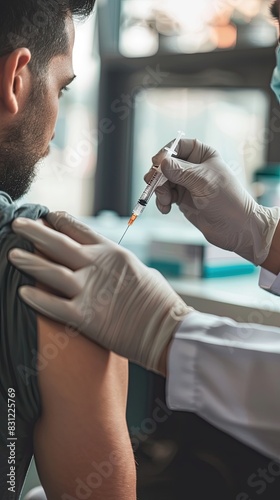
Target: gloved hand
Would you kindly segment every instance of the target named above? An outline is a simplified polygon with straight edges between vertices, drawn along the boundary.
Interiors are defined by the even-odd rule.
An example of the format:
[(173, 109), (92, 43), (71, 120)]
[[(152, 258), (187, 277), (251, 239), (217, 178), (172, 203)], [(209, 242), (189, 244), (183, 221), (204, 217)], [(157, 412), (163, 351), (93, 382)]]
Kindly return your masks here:
[(9, 252), (9, 259), (16, 267), (32, 276), (39, 282), (50, 287), (64, 297), (59, 297), (33, 287), (20, 287), (19, 292), (24, 301), (40, 313), (58, 321), (73, 326), (88, 337), (104, 347), (157, 373), (161, 354), (184, 317), (191, 310), (175, 292), (159, 272), (150, 269), (138, 260), (133, 254), (90, 230), (87, 226), (65, 213), (49, 213), (47, 220), (56, 231), (28, 219), (18, 219), (13, 222), (13, 230), (33, 243), (38, 250), (52, 260), (52, 262), (31, 253), (16, 249)]
[[(256, 265), (261, 265), (268, 255), (273, 236), (280, 217), (280, 211), (278, 207), (271, 208), (260, 206), (244, 188), (230, 168), (222, 159), (218, 152), (196, 140), (188, 140), (182, 139), (177, 146), (178, 155), (176, 157), (166, 158), (166, 150), (162, 149), (152, 160), (154, 165), (160, 165), (162, 172), (169, 181), (156, 189), (156, 205), (163, 214), (167, 214), (171, 209), (172, 204), (176, 203), (187, 219), (199, 229), (210, 243), (227, 250), (233, 251)], [(148, 182), (150, 172), (144, 177)]]

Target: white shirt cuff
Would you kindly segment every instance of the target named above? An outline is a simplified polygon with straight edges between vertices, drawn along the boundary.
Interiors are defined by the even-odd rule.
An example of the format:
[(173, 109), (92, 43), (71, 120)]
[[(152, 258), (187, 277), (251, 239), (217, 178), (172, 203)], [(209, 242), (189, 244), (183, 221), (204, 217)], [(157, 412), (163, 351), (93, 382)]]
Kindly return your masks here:
[[(179, 338), (175, 336), (171, 344), (168, 355), (166, 385), (166, 399), (168, 407), (173, 410), (182, 411), (190, 411), (195, 412), (197, 409), (197, 398), (195, 393), (196, 381), (196, 363), (198, 346), (195, 344)], [(184, 326), (181, 325), (177, 333), (184, 330)]]
[(276, 295), (280, 296), (280, 273), (276, 275), (265, 269), (261, 269), (260, 275), (259, 278), (259, 286), (265, 290)]

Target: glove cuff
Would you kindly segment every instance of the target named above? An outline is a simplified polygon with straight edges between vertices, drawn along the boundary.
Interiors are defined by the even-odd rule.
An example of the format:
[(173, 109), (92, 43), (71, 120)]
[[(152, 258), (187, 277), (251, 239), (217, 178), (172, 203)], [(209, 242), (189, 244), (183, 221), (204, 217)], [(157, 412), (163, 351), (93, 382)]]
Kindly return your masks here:
[(256, 265), (261, 265), (266, 259), (269, 253), (273, 237), (280, 218), (280, 207), (267, 208), (257, 204), (255, 208), (245, 225), (245, 229), (243, 233), (243, 239), (245, 231), (247, 234), (247, 245), (243, 243), (243, 247), (240, 252), (236, 248), (236, 252), (243, 257)]
[[(178, 295), (178, 300), (167, 310), (165, 305), (162, 310), (158, 310), (156, 314), (157, 318), (153, 318), (146, 329), (143, 341), (143, 346), (141, 364), (147, 369), (157, 373), (159, 373), (159, 363), (163, 351), (172, 338), (174, 334), (178, 329), (184, 319), (189, 312), (193, 311), (193, 308), (186, 305)], [(155, 336), (155, 328), (154, 319), (156, 319), (157, 327)]]

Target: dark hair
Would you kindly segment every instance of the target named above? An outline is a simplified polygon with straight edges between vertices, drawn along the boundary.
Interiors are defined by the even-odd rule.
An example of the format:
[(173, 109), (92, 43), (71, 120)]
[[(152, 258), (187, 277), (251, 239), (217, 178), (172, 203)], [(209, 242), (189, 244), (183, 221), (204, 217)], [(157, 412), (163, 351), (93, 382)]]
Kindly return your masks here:
[(0, 56), (8, 54), (21, 47), (27, 47), (33, 55), (29, 65), (30, 69), (34, 74), (38, 75), (46, 70), (49, 62), (54, 57), (67, 51), (68, 43), (65, 27), (66, 18), (69, 13), (73, 16), (78, 18), (83, 19), (90, 15), (94, 7), (95, 0), (0, 0)]
[(270, 5), (270, 12), (273, 18), (275, 18), (278, 22), (279, 18), (279, 2), (275, 1), (274, 1), (272, 5)]

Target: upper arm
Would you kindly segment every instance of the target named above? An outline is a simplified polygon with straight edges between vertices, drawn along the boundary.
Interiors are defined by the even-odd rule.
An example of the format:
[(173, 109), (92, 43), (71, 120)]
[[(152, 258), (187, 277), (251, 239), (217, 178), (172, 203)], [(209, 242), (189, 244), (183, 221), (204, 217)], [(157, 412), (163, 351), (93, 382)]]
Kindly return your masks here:
[(35, 428), (34, 441), (35, 457), (40, 477), (48, 497), (53, 500), (80, 498), (79, 493), (84, 492), (84, 498), (93, 498), (97, 500), (134, 500), (136, 492), (134, 458), (126, 424), (126, 410), (128, 379), (128, 361), (104, 349), (77, 332), (39, 315), (37, 319), (38, 333), (38, 378), (42, 409), (42, 415)]

